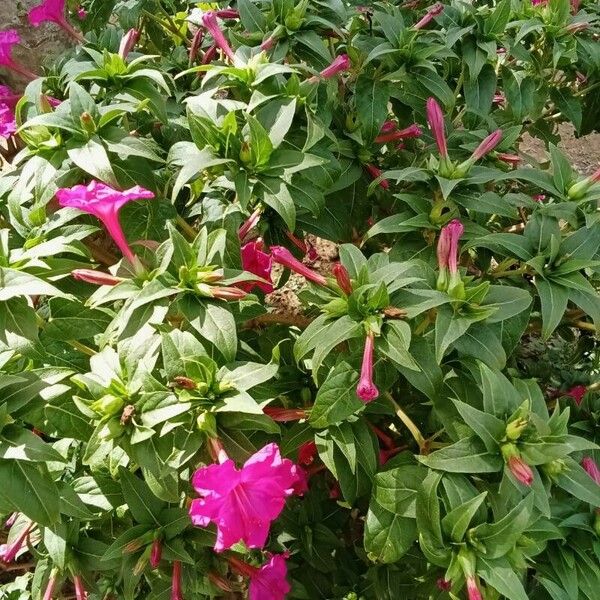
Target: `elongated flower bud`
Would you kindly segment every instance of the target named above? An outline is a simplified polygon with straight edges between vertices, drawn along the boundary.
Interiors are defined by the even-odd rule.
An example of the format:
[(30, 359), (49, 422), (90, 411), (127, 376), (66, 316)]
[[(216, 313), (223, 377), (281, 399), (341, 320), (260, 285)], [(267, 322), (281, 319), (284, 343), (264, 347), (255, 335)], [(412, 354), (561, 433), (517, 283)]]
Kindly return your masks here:
[(459, 240), (464, 231), (464, 227), (459, 219), (455, 219), (442, 228), (438, 242), (437, 250), (438, 266), (440, 271), (437, 284), (437, 289), (441, 291), (450, 291), (461, 286), (460, 274), (458, 270), (458, 262), (459, 250), (458, 246)]
[(332, 272), (335, 277), (339, 287), (346, 295), (350, 295), (352, 292), (352, 286), (349, 274), (346, 268), (340, 263), (336, 263), (332, 268)]
[(500, 143), (503, 133), (501, 129), (497, 129), (486, 137), (475, 150), (471, 156), (471, 160), (476, 161), (482, 158), (490, 152)]
[(232, 8), (221, 9), (216, 11), (216, 16), (222, 19), (235, 19), (239, 18), (239, 10)]
[(375, 399), (379, 396), (379, 391), (373, 381), (373, 370), (374, 336), (373, 332), (369, 332), (366, 336), (361, 369), (360, 379), (356, 391), (357, 395), (363, 402), (368, 403)]
[(600, 183), (600, 168), (593, 173), (593, 174), (578, 182), (571, 186), (568, 190), (567, 194), (570, 199), (579, 199), (584, 196), (587, 191), (595, 184)]
[(14, 561), (17, 555), (24, 545), (26, 540), (34, 526), (34, 523), (29, 523), (29, 525), (23, 529), (17, 538), (9, 545), (7, 544), (0, 547), (0, 560), (5, 563), (10, 563)]
[(181, 581), (181, 561), (174, 561), (173, 563), (170, 600), (183, 600)]
[(49, 580), (47, 584), (43, 598), (43, 600), (52, 600), (54, 594), (54, 590), (57, 582), (57, 572), (55, 568), (51, 572)]
[(247, 294), (247, 292), (237, 287), (212, 287), (211, 290), (211, 294), (213, 298), (225, 300), (240, 300), (244, 298)]
[(508, 459), (508, 468), (517, 480), (524, 485), (531, 486), (534, 479), (533, 473), (531, 467), (526, 463), (523, 460), (520, 456), (514, 455)]
[(314, 271), (296, 259), (286, 247), (278, 246), (273, 246), (271, 250), (271, 254), (274, 261), (302, 276), (318, 285), (325, 286), (327, 282), (326, 278), (322, 275)]
[(325, 79), (329, 79), (334, 77), (340, 73), (348, 70), (351, 66), (351, 60), (347, 54), (342, 54), (334, 59), (331, 64), (320, 72), (318, 76), (314, 76), (307, 79), (311, 83), (317, 83), (320, 78)]
[(444, 117), (440, 106), (434, 98), (430, 97), (427, 101), (426, 109), (427, 115), (427, 120), (437, 145), (441, 158), (443, 159), (448, 157), (447, 142), (446, 143)]
[(399, 130), (381, 133), (380, 135), (376, 137), (374, 141), (377, 143), (387, 143), (403, 139), (418, 137), (422, 135), (422, 131), (417, 124), (413, 124), (408, 127), (401, 130)]
[(260, 219), (261, 211), (260, 207), (255, 210), (245, 222), (241, 226), (238, 231), (238, 236), (241, 242), (243, 241), (251, 230), (257, 225)]
[(194, 63), (196, 59), (204, 37), (205, 31), (203, 28), (199, 28), (195, 33), (192, 39), (189, 52), (189, 60), (190, 64)]
[(414, 29), (418, 30), (423, 28), (427, 26), (430, 22), (444, 10), (444, 6), (440, 3), (437, 3), (432, 6), (424, 16), (414, 25)]
[(473, 576), (468, 576), (466, 583), (467, 588), (468, 600), (482, 600), (482, 596), (478, 586), (476, 578)]
[(518, 166), (522, 160), (520, 156), (512, 154), (506, 153), (497, 153), (496, 157), (500, 160), (514, 167)]
[(307, 413), (305, 409), (301, 408), (292, 408), (266, 407), (263, 408), (263, 412), (272, 419), (277, 422), (285, 422), (298, 421), (307, 418)]
[(152, 569), (156, 569), (159, 565), (161, 560), (162, 554), (162, 543), (160, 539), (155, 539), (152, 544), (149, 562)]
[[(367, 164), (363, 166), (374, 180), (379, 178), (383, 172), (378, 168), (371, 164)], [(389, 183), (386, 179), (382, 179), (378, 184), (385, 190), (389, 189)]]
[(71, 272), (72, 277), (77, 280), (97, 285), (106, 285), (113, 286), (126, 280), (123, 278), (114, 276), (110, 274), (90, 269), (76, 269)]
[(217, 13), (213, 11), (209, 11), (203, 15), (202, 20), (203, 24), (213, 37), (215, 43), (229, 59), (233, 63), (235, 59), (234, 53), (218, 24), (217, 17)]
[(581, 465), (584, 469), (596, 483), (596, 484), (600, 485), (600, 470), (597, 465), (593, 458), (589, 457), (584, 457), (581, 462)]
[(140, 35), (140, 31), (134, 28), (132, 28), (125, 34), (121, 40), (118, 53), (121, 58), (125, 60), (129, 54), (133, 49), (139, 40)]
[(80, 576), (76, 575), (73, 580), (75, 592), (76, 600), (87, 600), (87, 592), (85, 588), (82, 580)]

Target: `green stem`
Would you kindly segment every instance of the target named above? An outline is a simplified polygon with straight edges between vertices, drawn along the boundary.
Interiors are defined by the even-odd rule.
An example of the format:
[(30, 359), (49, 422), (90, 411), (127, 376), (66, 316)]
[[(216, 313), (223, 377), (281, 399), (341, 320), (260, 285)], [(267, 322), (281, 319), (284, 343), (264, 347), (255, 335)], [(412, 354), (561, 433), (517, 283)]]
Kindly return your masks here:
[(496, 271), (490, 274), (492, 277), (497, 278), (511, 276), (520, 276), (526, 273), (529, 267), (525, 266), (517, 269), (511, 270), (506, 270)]
[(177, 223), (182, 230), (190, 240), (194, 240), (196, 238), (197, 234), (196, 230), (190, 225), (187, 222), (181, 215), (177, 215), (176, 220)]
[(385, 392), (384, 396), (391, 402), (398, 417), (408, 429), (418, 445), (421, 452), (427, 447), (426, 440), (416, 425), (397, 403), (389, 392)]
[(173, 34), (179, 37), (187, 46), (188, 42), (187, 37), (180, 32), (175, 25), (171, 19), (171, 23), (163, 21), (162, 19), (153, 14), (148, 11), (144, 10), (144, 15), (153, 20), (165, 29), (169, 31)]

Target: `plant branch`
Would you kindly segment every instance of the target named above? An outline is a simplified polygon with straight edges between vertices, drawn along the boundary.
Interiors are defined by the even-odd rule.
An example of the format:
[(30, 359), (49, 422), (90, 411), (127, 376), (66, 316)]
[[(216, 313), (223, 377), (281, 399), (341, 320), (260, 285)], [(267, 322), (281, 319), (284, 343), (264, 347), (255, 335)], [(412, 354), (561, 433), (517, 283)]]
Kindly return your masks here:
[(273, 313), (266, 313), (248, 321), (243, 324), (242, 329), (259, 329), (265, 326), (272, 325), (281, 325), (294, 326), (304, 330), (314, 319), (300, 315)]
[(397, 403), (389, 392), (385, 392), (384, 396), (391, 402), (398, 417), (408, 429), (418, 445), (421, 453), (425, 452), (428, 446), (426, 440), (416, 425)]

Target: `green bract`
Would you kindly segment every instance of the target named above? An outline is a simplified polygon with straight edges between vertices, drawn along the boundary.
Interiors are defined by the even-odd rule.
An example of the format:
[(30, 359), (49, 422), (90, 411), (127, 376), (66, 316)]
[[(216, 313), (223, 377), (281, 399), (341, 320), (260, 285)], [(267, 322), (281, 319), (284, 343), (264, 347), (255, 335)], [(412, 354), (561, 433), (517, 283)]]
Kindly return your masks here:
[[(560, 145), (559, 124), (569, 123), (580, 137), (600, 128), (600, 10), (596, 0), (527, 0), (445, 1), (442, 6), (396, 1), (280, 0), (198, 3), (181, 0), (83, 0), (86, 18), (77, 23), (87, 38), (28, 84), (14, 109), (17, 131), (1, 148), (4, 156), (0, 181), (0, 515), (7, 519), (0, 559), (21, 561), (0, 575), (0, 597), (10, 600), (65, 598), (96, 600), (247, 598), (248, 584), (272, 554), (287, 556), (289, 599), (382, 600), (420, 599), (597, 600), (600, 587), (600, 534), (599, 359), (596, 336), (600, 321), (600, 172), (579, 175)], [(196, 470), (229, 457), (238, 465), (272, 443), (304, 471), (309, 491), (287, 492), (264, 548), (247, 548), (242, 541), (215, 553), (216, 527), (193, 527), (189, 503), (205, 493), (190, 483)], [(120, 207), (119, 220), (135, 259), (122, 258), (94, 212), (58, 206), (55, 192), (95, 180), (122, 191), (137, 185), (152, 192)], [(203, 25), (206, 12), (222, 10), (217, 22), (234, 55)], [(545, 157), (535, 161), (524, 141), (530, 135), (545, 144)], [(253, 600), (282, 600), (274, 591)]]

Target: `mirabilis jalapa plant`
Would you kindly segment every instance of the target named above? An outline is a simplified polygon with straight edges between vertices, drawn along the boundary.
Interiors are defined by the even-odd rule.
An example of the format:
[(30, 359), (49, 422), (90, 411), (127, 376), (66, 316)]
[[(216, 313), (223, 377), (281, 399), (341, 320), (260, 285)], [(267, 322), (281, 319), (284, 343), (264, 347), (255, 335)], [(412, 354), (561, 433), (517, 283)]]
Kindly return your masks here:
[[(600, 585), (599, 359), (594, 335), (600, 322), (598, 287), (600, 170), (579, 176), (559, 148), (558, 123), (569, 122), (582, 137), (600, 126), (599, 15), (596, 1), (530, 0), (353, 3), (329, 0), (193, 3), (181, 0), (42, 1), (29, 12), (31, 26), (62, 27), (78, 45), (36, 75), (17, 60), (18, 31), (0, 31), (0, 76), (11, 70), (23, 81), (24, 91), (0, 87), (0, 147), (5, 158), (0, 176), (0, 387), (0, 513), (6, 517), (0, 548), (0, 595), (11, 600), (73, 598), (77, 600), (248, 598), (252, 600), (313, 599), (596, 599)], [(269, 295), (284, 286), (292, 273), (300, 307), (274, 307)], [(520, 148), (525, 133), (544, 141), (549, 159), (540, 164)], [(329, 266), (315, 237), (337, 243), (337, 257)]]

